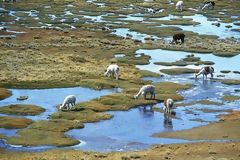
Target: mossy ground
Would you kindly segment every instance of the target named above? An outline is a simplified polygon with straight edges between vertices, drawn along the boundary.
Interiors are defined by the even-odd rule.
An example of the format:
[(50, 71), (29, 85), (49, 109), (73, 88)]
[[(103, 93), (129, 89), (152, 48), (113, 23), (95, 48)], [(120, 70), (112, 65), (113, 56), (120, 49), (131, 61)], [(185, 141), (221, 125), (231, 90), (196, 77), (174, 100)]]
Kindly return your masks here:
[(223, 84), (230, 85), (239, 85), (240, 84), (240, 80), (234, 79), (226, 79), (222, 81)]
[(34, 121), (30, 120), (32, 119), (22, 118), (10, 117), (4, 116), (0, 116), (0, 128), (13, 129), (18, 129), (25, 128)]
[(6, 137), (7, 143), (18, 145), (29, 146), (47, 145), (58, 146), (70, 146), (75, 145), (80, 143), (79, 141), (66, 136), (64, 133), (65, 132), (71, 129), (78, 128), (83, 128), (83, 124), (81, 122), (77, 121), (64, 120), (60, 119), (55, 119), (57, 120), (39, 121), (35, 122), (28, 128), (20, 130), (17, 132), (19, 136), (13, 137)]
[(231, 102), (235, 101), (240, 100), (240, 96), (230, 95), (224, 95), (222, 98), (224, 101)]
[(177, 107), (186, 106), (191, 106), (196, 104), (211, 105), (215, 105), (220, 106), (218, 105), (223, 105), (223, 103), (211, 101), (209, 100), (201, 100), (199, 101), (195, 101), (187, 103), (175, 103), (176, 108)]
[(194, 65), (198, 66), (199, 65), (212, 65), (215, 63), (211, 61), (201, 61), (199, 57), (195, 57), (194, 55), (187, 55), (186, 58), (181, 59), (174, 62), (155, 62), (153, 63), (157, 65), (170, 66), (181, 66)]
[(0, 149), (0, 158), (3, 160), (17, 160), (15, 159), (24, 160), (33, 160), (31, 159), (38, 160), (73, 160), (86, 159), (97, 160), (101, 159), (106, 160), (130, 160), (132, 159), (151, 160), (167, 159), (182, 160), (180, 159), (189, 160), (226, 159), (238, 159), (239, 157), (238, 150), (239, 152), (240, 142), (201, 142), (199, 143), (173, 144), (167, 145), (155, 145), (148, 149), (141, 151), (116, 152), (104, 153), (74, 150), (60, 150), (52, 150), (41, 152), (10, 152), (4, 149)]
[(9, 90), (2, 88), (0, 88), (0, 100), (2, 100), (11, 96), (12, 94)]
[(160, 72), (171, 75), (188, 74), (195, 73), (198, 71), (196, 69), (184, 68), (173, 68), (171, 69), (161, 69)]
[(178, 90), (188, 89), (192, 86), (190, 84), (182, 85), (176, 83), (166, 82), (162, 82), (154, 84), (156, 88), (156, 98), (153, 100), (149, 99), (145, 100), (141, 97), (137, 100), (133, 98), (135, 94), (137, 94), (139, 90), (141, 87), (141, 85), (136, 85), (126, 89), (121, 93), (118, 93), (101, 97), (87, 102), (83, 102), (76, 105), (75, 110), (77, 110), (83, 108), (91, 109), (95, 111), (99, 111), (118, 110), (127, 110), (133, 107), (135, 107), (141, 105), (155, 104), (159, 102), (163, 101), (168, 98), (171, 98), (177, 101), (177, 100), (181, 100), (184, 98), (183, 97), (175, 92)]
[(78, 112), (74, 111), (64, 112), (60, 111), (53, 114), (50, 118), (53, 119), (60, 119), (73, 120), (83, 123), (89, 122), (87, 123), (94, 122), (98, 122), (96, 121), (111, 119), (112, 117), (112, 115), (104, 113), (98, 112), (94, 112), (93, 110), (87, 109), (81, 109), (77, 111)]
[(27, 116), (28, 115), (37, 115), (45, 111), (45, 109), (41, 107), (33, 105), (21, 104), (15, 104), (17, 105), (12, 105), (0, 107), (0, 113), (4, 114), (17, 115)]
[(146, 70), (141, 70), (139, 71), (141, 78), (148, 77), (154, 77), (158, 78), (162, 76), (161, 74), (153, 72)]

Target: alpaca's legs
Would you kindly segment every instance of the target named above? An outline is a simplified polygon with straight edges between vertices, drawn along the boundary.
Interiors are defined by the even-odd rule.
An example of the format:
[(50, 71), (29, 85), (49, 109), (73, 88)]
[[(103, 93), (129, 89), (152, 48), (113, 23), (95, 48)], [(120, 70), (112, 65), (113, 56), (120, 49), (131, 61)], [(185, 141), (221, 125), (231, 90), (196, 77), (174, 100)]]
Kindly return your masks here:
[(116, 80), (118, 80), (118, 73), (115, 73)]

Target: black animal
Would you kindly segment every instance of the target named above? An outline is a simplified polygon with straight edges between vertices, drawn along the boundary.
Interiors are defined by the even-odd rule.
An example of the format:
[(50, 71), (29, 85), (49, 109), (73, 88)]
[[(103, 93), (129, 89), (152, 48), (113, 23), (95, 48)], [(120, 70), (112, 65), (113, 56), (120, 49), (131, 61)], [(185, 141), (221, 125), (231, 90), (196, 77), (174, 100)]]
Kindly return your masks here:
[(172, 43), (178, 44), (178, 40), (181, 40), (181, 44), (184, 43), (185, 34), (181, 33), (176, 33), (178, 34), (174, 34), (173, 37), (171, 44)]

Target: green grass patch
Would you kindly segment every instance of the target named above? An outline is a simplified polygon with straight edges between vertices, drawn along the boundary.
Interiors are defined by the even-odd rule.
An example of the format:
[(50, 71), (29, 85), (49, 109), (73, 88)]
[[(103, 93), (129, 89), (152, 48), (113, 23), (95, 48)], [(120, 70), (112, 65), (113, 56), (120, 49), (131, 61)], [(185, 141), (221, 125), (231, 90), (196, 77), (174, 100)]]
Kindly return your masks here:
[(71, 129), (79, 128), (83, 128), (84, 127), (82, 123), (77, 121), (74, 121), (57, 119), (55, 120), (43, 121), (39, 121), (32, 124), (30, 128), (22, 129), (17, 132), (19, 136), (6, 138), (7, 142), (7, 143), (17, 145), (30, 146), (49, 145), (62, 147), (60, 146), (69, 146), (76, 145), (80, 143), (79, 141), (66, 136), (64, 133), (65, 132)]
[(171, 69), (161, 69), (160, 72), (171, 75), (188, 74), (189, 74), (197, 72), (197, 70), (196, 69), (184, 68), (173, 68)]
[(12, 129), (16, 129), (25, 128), (34, 121), (30, 120), (32, 119), (22, 118), (10, 117), (4, 116), (0, 116), (0, 128)]
[(5, 99), (11, 96), (12, 95), (11, 91), (8, 90), (4, 88), (0, 88), (0, 100), (1, 100)]
[(239, 85), (240, 84), (240, 80), (234, 79), (226, 79), (222, 81), (223, 84), (230, 85)]
[(17, 105), (12, 105), (1, 107), (0, 108), (0, 113), (5, 114), (16, 115), (20, 115), (25, 116), (29, 115), (34, 116), (32, 115), (37, 115), (45, 111), (45, 109), (41, 107), (35, 105), (23, 104), (15, 104)]
[(128, 110), (128, 109), (142, 105), (146, 105), (155, 104), (164, 100), (168, 98), (171, 98), (175, 100), (181, 100), (184, 98), (183, 97), (175, 92), (178, 90), (187, 89), (191, 87), (192, 86), (188, 84), (184, 85), (177, 84), (175, 83), (162, 82), (160, 83), (153, 84), (156, 86), (156, 99), (152, 100), (148, 99), (146, 100), (145, 101), (143, 97), (139, 97), (137, 100), (133, 98), (136, 93), (137, 95), (137, 93), (141, 87), (141, 85), (137, 85), (129, 87), (126, 87), (122, 93), (118, 93), (105, 96), (86, 102), (82, 102), (76, 105), (75, 110), (88, 109), (90, 109), (94, 111), (100, 111), (121, 110)]
[(82, 123), (98, 122), (96, 121), (111, 119), (112, 117), (112, 115), (104, 113), (98, 112), (94, 112), (93, 110), (87, 109), (78, 109), (77, 111), (73, 111), (63, 112), (62, 111), (56, 112), (49, 118), (54, 119), (61, 119), (72, 120), (76, 120)]
[(158, 73), (153, 72), (146, 70), (139, 70), (139, 75), (140, 73), (141, 78), (146, 77), (154, 77), (158, 78), (162, 76)]
[(222, 98), (224, 101), (231, 102), (235, 101), (240, 100), (240, 96), (230, 95), (224, 95)]
[(223, 105), (223, 103), (211, 101), (209, 100), (201, 100), (199, 101), (195, 101), (187, 103), (175, 103), (176, 108), (177, 107), (186, 106), (191, 106), (196, 104), (211, 105), (215, 105), (220, 106), (218, 105)]

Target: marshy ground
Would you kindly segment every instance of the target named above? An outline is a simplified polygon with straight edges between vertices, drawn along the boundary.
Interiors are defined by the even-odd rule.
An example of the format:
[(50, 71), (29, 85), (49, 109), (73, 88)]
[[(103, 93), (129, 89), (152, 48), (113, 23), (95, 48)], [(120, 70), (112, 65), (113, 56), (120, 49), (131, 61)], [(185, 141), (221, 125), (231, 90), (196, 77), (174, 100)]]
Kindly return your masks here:
[[(239, 41), (240, 1), (217, 1), (215, 9), (203, 11), (199, 10), (200, 0), (184, 1), (184, 12), (176, 11), (174, 4), (166, 0), (144, 1), (116, 1), (112, 0), (92, 1), (40, 1), (36, 0), (32, 1), (22, 0), (15, 3), (1, 2), (0, 12), (1, 26), (5, 28), (0, 31), (0, 96), (0, 139), (5, 140), (0, 142), (0, 159), (123, 159), (240, 159), (240, 127), (238, 107), (240, 96), (238, 91), (239, 85), (239, 58), (240, 48)], [(107, 153), (73, 150), (66, 146), (77, 146), (85, 143), (81, 137), (91, 137), (96, 138), (96, 146), (87, 149), (98, 151), (95, 147), (102, 144), (102, 151), (115, 151), (119, 149), (106, 149), (108, 145), (103, 138), (97, 138), (90, 134), (106, 133), (109, 137), (112, 128), (114, 135), (110, 138), (117, 137), (112, 143), (121, 144), (118, 135), (132, 134), (126, 131), (127, 126), (139, 134), (139, 138), (135, 133), (124, 140), (130, 148), (125, 150), (135, 150), (134, 146), (144, 146), (145, 150), (135, 151), (111, 152)], [(193, 81), (193, 74), (204, 65), (213, 65), (216, 70), (215, 74), (218, 78), (206, 81)], [(152, 82), (156, 87), (156, 100), (133, 99), (133, 95), (137, 93), (141, 86)], [(78, 103), (72, 111), (58, 111), (55, 107), (61, 103), (67, 93), (77, 94)], [(182, 101), (176, 104), (176, 117), (165, 118), (161, 112), (162, 101), (167, 98), (171, 98), (177, 101)], [(105, 70), (110, 63), (117, 63), (120, 67), (120, 77), (118, 81), (102, 76)], [(186, 36), (185, 44), (180, 45), (170, 45), (169, 41), (174, 33), (183, 32)], [(140, 129), (137, 115), (143, 113), (143, 121), (150, 120), (150, 123), (143, 123)], [(149, 124), (164, 121), (165, 129), (156, 129), (156, 125)], [(164, 11), (153, 14), (146, 11), (150, 8)], [(153, 111), (145, 112), (145, 108), (141, 110), (146, 105), (153, 106)], [(21, 102), (16, 99), (20, 96), (27, 96), (30, 98)], [(155, 134), (151, 132), (145, 133), (144, 128), (153, 127)], [(23, 152), (37, 146), (41, 148), (32, 150), (41, 152)], [(108, 122), (112, 123), (116, 122), (120, 127), (109, 127)], [(220, 23), (220, 28), (211, 24), (216, 21)], [(92, 124), (99, 125), (94, 132)], [(153, 121), (145, 118), (153, 117), (153, 112), (155, 117)], [(168, 144), (176, 141), (182, 144)], [(205, 26), (212, 31), (207, 33)], [(54, 150), (44, 151), (49, 147)]]

